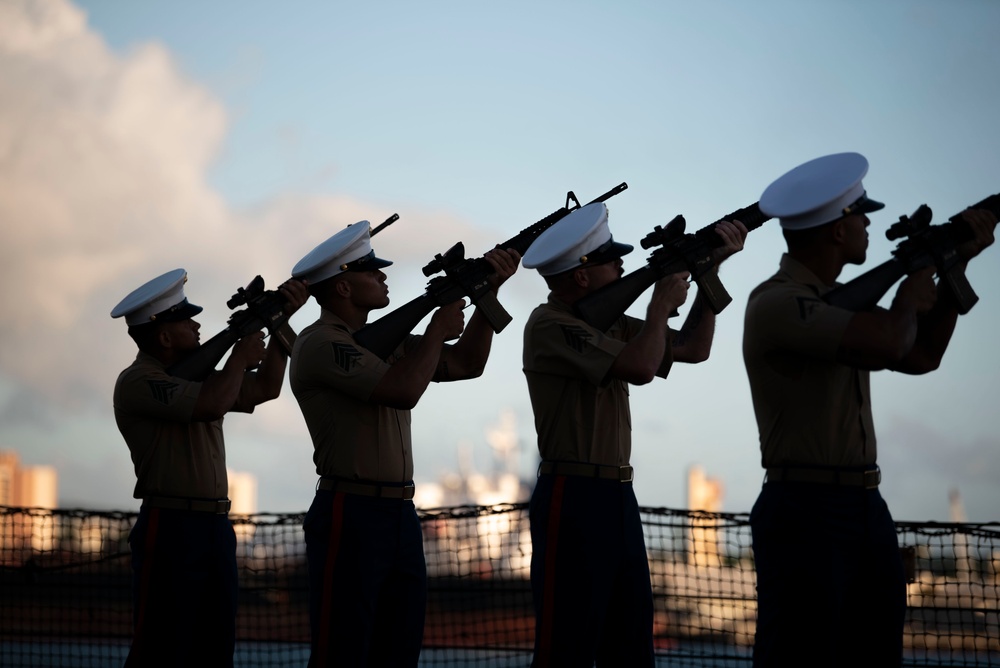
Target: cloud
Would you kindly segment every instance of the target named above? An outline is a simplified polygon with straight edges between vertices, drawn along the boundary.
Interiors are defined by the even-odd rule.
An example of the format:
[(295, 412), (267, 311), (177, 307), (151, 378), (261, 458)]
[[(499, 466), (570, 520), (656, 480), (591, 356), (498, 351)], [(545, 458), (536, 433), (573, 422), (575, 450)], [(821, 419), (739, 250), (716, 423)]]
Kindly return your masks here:
[[(107, 402), (114, 376), (129, 362), (133, 349), (122, 322), (107, 317), (117, 300), (146, 280), (179, 266), (189, 270), (188, 297), (207, 308), (201, 322), (209, 335), (229, 317), (223, 305), (235, 289), (261, 273), (270, 288), (286, 278), (296, 260), (343, 225), (392, 213), (385, 204), (373, 205), (343, 197), (287, 196), (245, 212), (235, 211), (208, 184), (206, 174), (228, 130), (227, 110), (211, 91), (183, 75), (164, 46), (148, 42), (121, 56), (111, 51), (101, 37), (87, 27), (85, 14), (66, 1), (25, 0), (0, 4), (0, 170), (0, 299), (6, 308), (0, 324), (0, 376), (65, 407)], [(427, 261), (443, 250), (440, 240), (465, 236), (473, 253), (489, 247), (461, 221), (446, 214), (401, 212), (402, 219), (377, 239), (380, 252), (403, 263)], [(423, 283), (405, 286), (415, 297)]]
[(0, 370), (49, 394), (64, 395), (88, 373), (96, 321), (107, 318), (111, 296), (160, 265), (158, 255), (194, 232), (221, 228), (225, 223), (224, 209), (218, 197), (203, 185), (203, 173), (225, 130), (225, 110), (205, 90), (181, 78), (163, 47), (148, 45), (121, 59), (87, 28), (81, 11), (64, 2), (24, 2), (4, 5), (0, 26), (0, 151), (0, 219), (3, 231), (0, 295), (6, 309), (0, 330)]

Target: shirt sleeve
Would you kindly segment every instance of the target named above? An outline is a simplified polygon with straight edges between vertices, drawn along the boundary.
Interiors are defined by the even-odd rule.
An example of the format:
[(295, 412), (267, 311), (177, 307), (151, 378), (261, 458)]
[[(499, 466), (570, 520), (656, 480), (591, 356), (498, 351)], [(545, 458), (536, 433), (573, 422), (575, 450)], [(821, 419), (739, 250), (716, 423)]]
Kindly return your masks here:
[(594, 385), (603, 385), (615, 360), (627, 342), (600, 331), (575, 318), (542, 317), (537, 320), (531, 331), (532, 346), (529, 370), (542, 373), (582, 379)]
[(192, 421), (193, 411), (202, 387), (202, 382), (189, 381), (168, 375), (166, 371), (149, 368), (134, 367), (123, 372), (119, 379), (114, 398), (115, 406), (124, 413), (138, 417), (155, 420), (187, 423)]
[(851, 311), (829, 305), (818, 295), (808, 289), (800, 289), (790, 286), (777, 286), (772, 289), (761, 292), (752, 299), (747, 312), (746, 330), (754, 332), (754, 337), (762, 349), (777, 349), (805, 356), (828, 360), (835, 360), (845, 331), (853, 315)]
[(391, 365), (355, 342), (348, 333), (332, 330), (330, 335), (311, 337), (298, 364), (305, 372), (311, 384), (327, 386), (361, 401), (367, 401)]

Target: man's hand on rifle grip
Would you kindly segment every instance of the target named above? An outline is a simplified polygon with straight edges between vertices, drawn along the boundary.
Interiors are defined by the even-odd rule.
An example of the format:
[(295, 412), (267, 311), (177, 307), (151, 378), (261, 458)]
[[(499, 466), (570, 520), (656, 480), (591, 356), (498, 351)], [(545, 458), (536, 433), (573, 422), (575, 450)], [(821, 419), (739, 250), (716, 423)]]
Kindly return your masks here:
[(932, 309), (936, 301), (938, 291), (933, 279), (934, 267), (929, 265), (905, 277), (900, 284), (893, 301), (894, 306), (898, 304), (912, 309), (918, 315), (925, 314)]
[(424, 335), (431, 337), (438, 336), (442, 342), (454, 340), (460, 337), (464, 329), (465, 323), (463, 310), (466, 304), (465, 299), (460, 299), (440, 307), (435, 311)]
[(263, 331), (257, 331), (241, 338), (234, 346), (230, 355), (243, 369), (254, 369), (258, 367), (263, 359), (265, 352), (264, 335)]
[(664, 276), (656, 282), (649, 307), (650, 315), (656, 314), (671, 317), (677, 315), (677, 309), (685, 303), (689, 292), (690, 282), (690, 272), (681, 272)]

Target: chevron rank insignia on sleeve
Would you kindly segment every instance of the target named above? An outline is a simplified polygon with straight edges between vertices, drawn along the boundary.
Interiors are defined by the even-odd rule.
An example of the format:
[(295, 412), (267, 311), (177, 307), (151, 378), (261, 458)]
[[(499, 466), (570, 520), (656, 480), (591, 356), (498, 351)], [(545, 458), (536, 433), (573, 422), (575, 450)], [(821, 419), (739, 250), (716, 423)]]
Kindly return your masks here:
[(178, 383), (162, 380), (147, 380), (151, 395), (154, 400), (164, 405), (168, 405), (172, 402), (174, 394), (178, 387)]
[(344, 343), (332, 343), (334, 359), (336, 364), (345, 371), (351, 371), (357, 364), (362, 355), (353, 345)]
[(582, 352), (592, 336), (590, 332), (582, 327), (574, 325), (562, 325), (561, 328), (563, 332), (566, 344), (576, 352)]

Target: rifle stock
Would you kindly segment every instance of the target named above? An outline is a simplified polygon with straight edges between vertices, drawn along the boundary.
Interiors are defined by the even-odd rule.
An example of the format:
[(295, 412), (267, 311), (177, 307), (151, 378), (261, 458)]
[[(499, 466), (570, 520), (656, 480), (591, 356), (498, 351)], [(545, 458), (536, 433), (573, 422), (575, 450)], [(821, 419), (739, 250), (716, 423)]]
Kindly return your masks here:
[(643, 293), (663, 276), (688, 270), (713, 312), (720, 313), (732, 299), (713, 271), (715, 264), (711, 252), (725, 243), (714, 230), (722, 220), (740, 220), (750, 232), (758, 228), (771, 217), (761, 213), (758, 202), (731, 213), (691, 234), (684, 234), (685, 221), (682, 216), (677, 216), (664, 228), (658, 226), (642, 240), (641, 245), (645, 249), (661, 245), (650, 257), (646, 265), (578, 300), (573, 307), (578, 316), (592, 326), (602, 331), (607, 331)]
[[(355, 332), (354, 337), (359, 344), (383, 359), (387, 359), (419, 322), (435, 308), (466, 297), (482, 311), (496, 333), (501, 332), (512, 319), (497, 299), (488, 281), (494, 269), (485, 258), (465, 259), (463, 243), (459, 242), (443, 254), (439, 254), (421, 270), (428, 277), (443, 271), (445, 275), (432, 278), (428, 284), (425, 294), (413, 300)], [(565, 205), (495, 247), (516, 250), (521, 256), (540, 234), (581, 205), (573, 192), (568, 191)], [(603, 202), (628, 188), (624, 182), (588, 203)]]
[(906, 275), (906, 266), (902, 263), (895, 260), (889, 260), (862, 274), (847, 283), (838, 286), (823, 295), (823, 300), (831, 305), (853, 311), (864, 311), (873, 309), (893, 285), (901, 278)]
[(241, 338), (235, 330), (227, 328), (207, 341), (190, 354), (167, 369), (169, 375), (187, 380), (202, 381), (212, 372), (231, 347)]
[[(932, 211), (925, 205), (921, 205), (910, 217), (903, 216), (885, 232), (889, 240), (901, 239), (893, 253), (893, 258), (826, 293), (823, 298), (828, 304), (854, 311), (872, 310), (899, 279), (927, 266), (935, 266), (937, 274), (951, 290), (960, 314), (968, 313), (979, 299), (964, 273), (957, 251), (959, 245), (973, 238), (972, 229), (962, 218), (961, 212), (950, 217), (948, 222), (931, 226)], [(1000, 194), (994, 194), (967, 208), (988, 210), (1000, 218)]]

